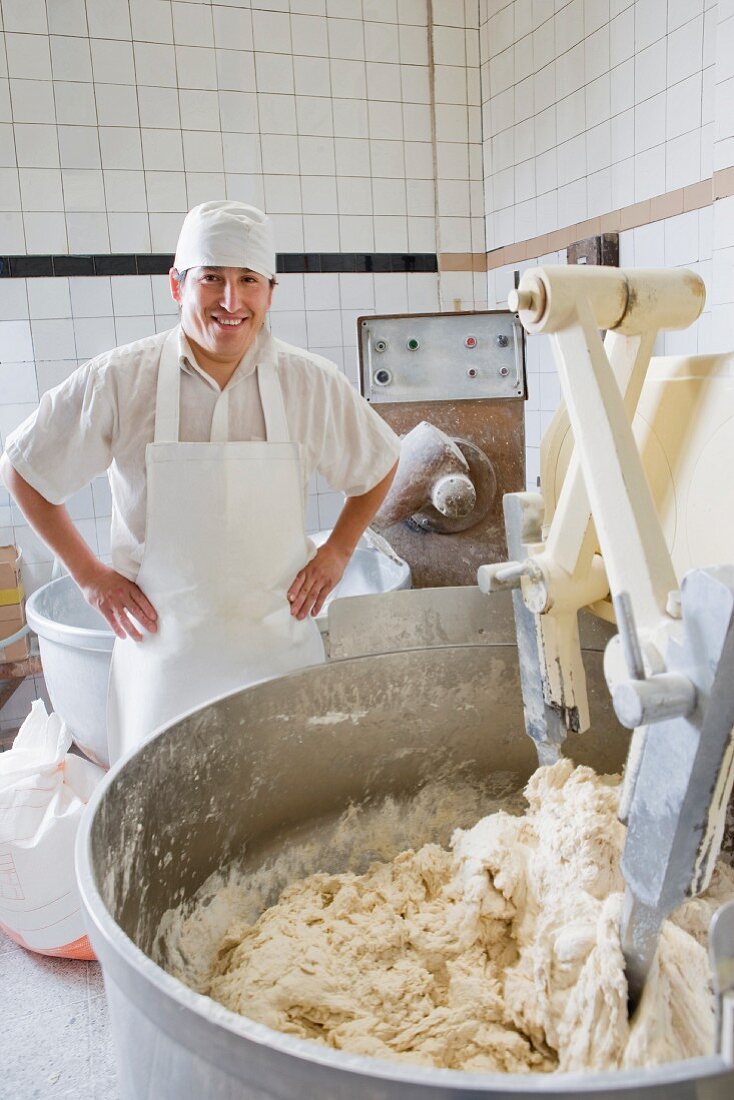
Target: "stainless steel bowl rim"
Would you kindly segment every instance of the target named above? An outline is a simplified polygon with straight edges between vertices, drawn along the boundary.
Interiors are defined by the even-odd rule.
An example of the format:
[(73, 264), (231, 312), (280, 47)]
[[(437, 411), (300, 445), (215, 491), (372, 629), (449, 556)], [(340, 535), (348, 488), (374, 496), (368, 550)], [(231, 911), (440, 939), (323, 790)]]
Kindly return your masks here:
[[(207, 996), (199, 994), (165, 971), (135, 945), (110, 914), (97, 887), (92, 871), (91, 833), (93, 821), (107, 789), (139, 750), (135, 748), (114, 765), (95, 788), (79, 826), (75, 848), (77, 883), (88, 921), (92, 921), (114, 951), (158, 990), (182, 1009), (217, 1027), (285, 1055), (330, 1069), (424, 1087), (428, 1090), (440, 1086), (486, 1093), (490, 1090), (510, 1092), (527, 1092), (528, 1082), (532, 1078), (533, 1090), (540, 1094), (564, 1093), (579, 1085), (584, 1087), (581, 1095), (650, 1086), (650, 1070), (638, 1069), (594, 1073), (500, 1074), (401, 1065), (395, 1062), (343, 1052), (285, 1034), (232, 1011)], [(731, 1071), (731, 1066), (717, 1055), (654, 1066), (655, 1086), (710, 1078)], [(155, 731), (147, 744), (181, 721), (183, 715)], [(215, 697), (210, 703), (238, 694), (237, 690)], [(285, 680), (300, 675), (297, 671), (279, 678)]]

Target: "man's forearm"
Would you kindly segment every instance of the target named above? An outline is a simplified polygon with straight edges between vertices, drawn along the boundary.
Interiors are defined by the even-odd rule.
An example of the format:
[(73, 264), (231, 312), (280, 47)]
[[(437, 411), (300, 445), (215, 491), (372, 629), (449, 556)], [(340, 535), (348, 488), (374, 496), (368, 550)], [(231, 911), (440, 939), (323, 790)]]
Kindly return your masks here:
[(396, 472), (398, 464), (397, 461), (386, 476), (375, 486), (365, 494), (347, 498), (329, 539), (329, 544), (351, 556), (361, 536), (379, 509), (388, 492)]
[(5, 455), (2, 460), (2, 474), (8, 489), (31, 527), (63, 563), (77, 583), (83, 584), (88, 576), (99, 566), (99, 561), (74, 526), (65, 506), (51, 504), (16, 471)]
[(3, 455), (0, 466), (4, 481), (30, 525), (66, 567), (89, 604), (104, 617), (118, 638), (130, 637), (138, 641), (143, 637), (138, 625), (153, 634), (157, 629), (157, 612), (145, 595), (134, 582), (102, 563), (90, 549), (73, 524), (65, 506), (52, 504), (33, 488), (12, 466), (7, 457)]

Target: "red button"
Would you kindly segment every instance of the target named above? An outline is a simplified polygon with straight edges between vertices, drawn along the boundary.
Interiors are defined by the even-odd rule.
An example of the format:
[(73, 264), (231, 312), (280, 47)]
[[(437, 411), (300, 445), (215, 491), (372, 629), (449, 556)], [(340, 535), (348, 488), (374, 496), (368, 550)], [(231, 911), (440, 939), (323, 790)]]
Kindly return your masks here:
[(472, 336), (467, 336), (464, 342), (467, 348), (472, 348), (476, 347), (477, 343), (476, 337)]

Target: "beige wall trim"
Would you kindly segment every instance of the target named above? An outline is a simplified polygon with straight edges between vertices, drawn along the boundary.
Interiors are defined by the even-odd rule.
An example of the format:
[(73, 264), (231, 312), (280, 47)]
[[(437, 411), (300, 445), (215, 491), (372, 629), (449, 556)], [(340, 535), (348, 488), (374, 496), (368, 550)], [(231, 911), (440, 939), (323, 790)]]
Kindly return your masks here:
[(734, 192), (734, 167), (730, 167), (715, 172), (713, 177), (714, 195), (715, 199), (730, 197)]
[(487, 253), (440, 253), (438, 258), (439, 270), (444, 271), (480, 272), (488, 270), (487, 263)]
[(535, 258), (564, 249), (576, 241), (607, 232), (621, 232), (708, 206), (715, 200), (734, 195), (734, 166), (715, 172), (711, 178), (561, 229), (514, 244), (493, 250), (488, 253), (440, 253), (438, 257), (439, 271), (472, 272), (492, 270), (508, 264)]

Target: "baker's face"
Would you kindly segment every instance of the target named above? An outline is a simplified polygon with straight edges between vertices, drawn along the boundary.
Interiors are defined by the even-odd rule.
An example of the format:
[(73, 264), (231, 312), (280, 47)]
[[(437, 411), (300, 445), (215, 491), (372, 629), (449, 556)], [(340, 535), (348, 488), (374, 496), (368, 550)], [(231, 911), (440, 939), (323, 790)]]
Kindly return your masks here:
[(213, 359), (228, 362), (240, 359), (250, 347), (262, 327), (272, 299), (273, 286), (265, 276), (245, 268), (221, 267), (198, 267), (190, 269), (181, 285), (175, 277), (172, 268), (170, 279), (172, 296), (181, 305), (181, 323), (185, 334)]

